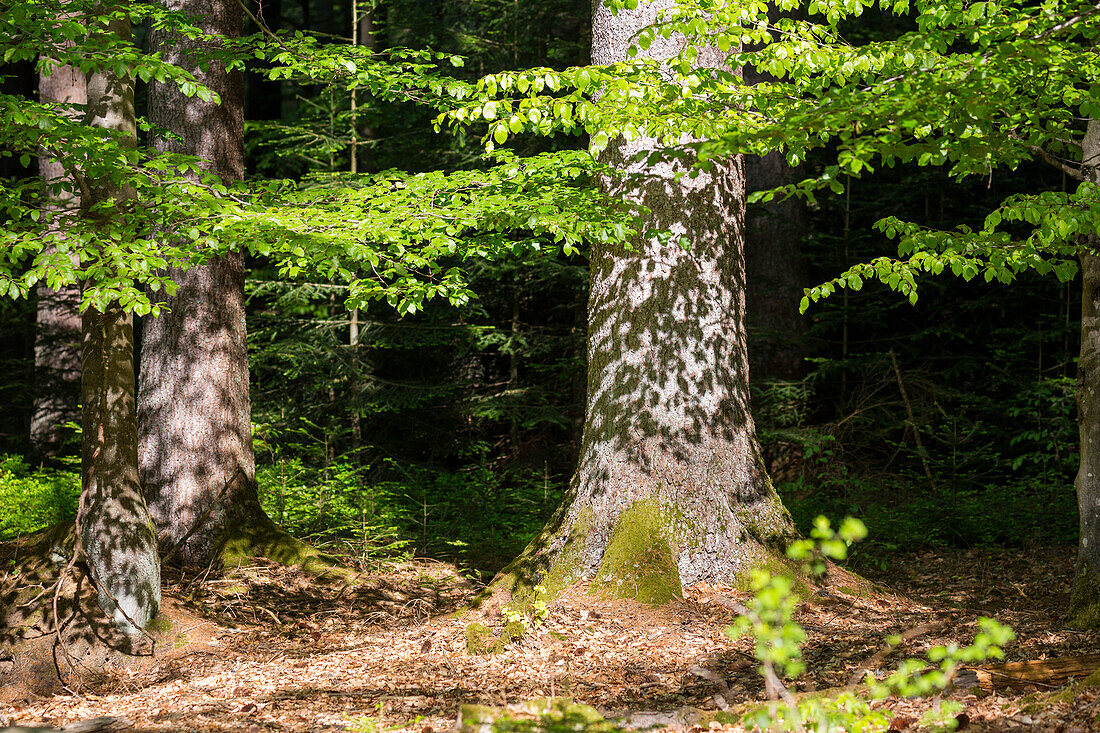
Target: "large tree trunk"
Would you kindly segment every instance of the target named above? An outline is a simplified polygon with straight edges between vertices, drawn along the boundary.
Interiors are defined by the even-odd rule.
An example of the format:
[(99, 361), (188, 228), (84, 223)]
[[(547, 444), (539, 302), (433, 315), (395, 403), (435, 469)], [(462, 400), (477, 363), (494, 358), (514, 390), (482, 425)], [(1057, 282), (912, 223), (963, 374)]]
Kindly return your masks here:
[[(113, 303), (102, 313), (90, 307), (82, 317), (82, 488), (77, 535), (98, 593), (98, 603), (124, 632), (133, 633), (142, 628), (158, 613), (160, 599), (160, 569), (155, 530), (138, 482), (132, 316)], [(136, 145), (136, 126), (132, 79), (106, 71), (88, 75), (87, 121), (91, 126), (123, 133)], [(125, 199), (133, 193), (105, 183), (93, 185), (85, 203), (88, 207), (108, 198)], [(113, 20), (110, 28), (121, 37), (129, 38), (129, 20)]]
[[(35, 346), (35, 399), (30, 428), (31, 449), (37, 456), (56, 456), (63, 442), (65, 422), (79, 420), (81, 341), (81, 319), (77, 311), (79, 288), (75, 285), (54, 290), (41, 284), (37, 291)], [(61, 66), (39, 77), (39, 92), (41, 101), (68, 104), (83, 104), (87, 103), (86, 80), (84, 74), (70, 66)], [(45, 207), (56, 216), (64, 216), (80, 208), (79, 196), (67, 192), (50, 198)], [(39, 158), (39, 171), (47, 183), (57, 182), (67, 176), (63, 163), (42, 154)]]
[[(1077, 396), (1080, 445), (1080, 467), (1075, 481), (1080, 515), (1080, 534), (1076, 573), (1070, 605), (1070, 624), (1086, 627), (1100, 627), (1100, 450), (1094, 444), (1100, 437), (1100, 259), (1097, 255), (1099, 241), (1091, 236), (1081, 254), (1082, 290), (1081, 343), (1078, 365)], [(1100, 121), (1090, 120), (1082, 147), (1085, 179), (1094, 182), (1100, 181)]]
[[(258, 555), (318, 569), (328, 568), (326, 562), (316, 561), (317, 551), (276, 528), (258, 502), (252, 443), (244, 297), (244, 256), (235, 252), (173, 276), (180, 289), (165, 301), (170, 311), (145, 322), (142, 345), (138, 411), (141, 481), (167, 551), (183, 564), (205, 566), (218, 559), (235, 564)], [(153, 32), (152, 46), (168, 61), (191, 70), (199, 80), (221, 95), (221, 105), (183, 96), (173, 84), (149, 84), (150, 122), (175, 136), (154, 139), (154, 148), (198, 156), (226, 183), (243, 178), (243, 82), (241, 72), (227, 73), (223, 65), (212, 61), (205, 71), (198, 69), (194, 58), (202, 52), (183, 39)], [(231, 38), (240, 36), (243, 9), (235, 0), (167, 0), (167, 8), (190, 14), (205, 32)]]
[[(546, 530), (504, 574), (497, 586), (518, 595), (540, 579), (549, 593), (581, 577), (592, 578), (595, 588), (646, 602), (663, 602), (697, 581), (738, 581), (795, 533), (761, 463), (749, 402), (744, 316), (744, 182), (740, 158), (717, 163), (711, 172), (675, 179), (683, 164), (649, 166), (628, 162), (637, 151), (658, 147), (652, 138), (628, 142), (619, 139), (609, 148), (606, 159), (611, 165), (646, 178), (604, 184), (610, 195), (641, 201), (653, 212), (646, 227), (688, 237), (690, 251), (644, 234), (634, 243), (634, 252), (596, 244), (591, 254), (586, 422), (577, 473), (566, 501)], [(672, 2), (663, 0), (615, 15), (598, 4), (593, 21), (593, 63), (604, 64), (624, 59), (633, 34), (653, 21), (657, 8)], [(679, 39), (657, 40), (647, 52), (658, 59), (674, 55)], [(721, 57), (706, 59), (701, 52), (700, 64), (722, 64)]]
[[(262, 514), (256, 497), (254, 459), (251, 442), (249, 387), (244, 306), (244, 266), (241, 254), (229, 254), (200, 267), (172, 273), (179, 287), (176, 295), (165, 300), (170, 311), (146, 321), (143, 333), (139, 409), (141, 478), (149, 504), (165, 541), (185, 564), (207, 565), (216, 556), (229, 524), (254, 521)], [(226, 182), (243, 178), (243, 96), (241, 72), (226, 73), (223, 65), (213, 61), (206, 72), (196, 69), (195, 57), (200, 50), (181, 38), (154, 31), (151, 45), (168, 61), (193, 71), (198, 79), (221, 95), (221, 105), (186, 97), (173, 84), (151, 83), (149, 89), (150, 122), (179, 138), (157, 137), (154, 148), (198, 156)], [(242, 24), (241, 6), (234, 0), (168, 0), (167, 8), (189, 14), (208, 33), (237, 38)]]

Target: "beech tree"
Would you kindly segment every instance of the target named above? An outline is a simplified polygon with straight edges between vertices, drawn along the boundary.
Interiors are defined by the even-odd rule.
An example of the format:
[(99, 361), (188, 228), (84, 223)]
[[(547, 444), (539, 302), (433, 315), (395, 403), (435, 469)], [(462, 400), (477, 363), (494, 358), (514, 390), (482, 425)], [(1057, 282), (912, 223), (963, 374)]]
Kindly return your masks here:
[[(674, 0), (658, 3), (653, 23), (630, 37), (625, 61), (556, 73), (539, 68), (483, 78), (472, 101), (448, 116), (457, 124), (473, 119), (489, 121), (488, 146), (503, 145), (516, 132), (588, 132), (597, 151), (617, 136), (658, 139), (663, 146), (643, 156), (649, 166), (681, 165), (686, 176), (708, 175), (736, 154), (781, 151), (790, 165), (800, 164), (811, 150), (827, 148), (830, 161), (817, 176), (758, 195), (757, 201), (794, 196), (811, 201), (821, 189), (843, 194), (842, 178), (896, 163), (945, 166), (953, 177), (990, 176), (996, 167), (1014, 168), (1024, 160), (1046, 160), (1082, 181), (1075, 191), (1012, 196), (988, 216), (982, 228), (936, 231), (888, 216), (876, 225), (886, 236), (900, 239), (898, 254), (856, 265), (829, 282), (805, 290), (801, 310), (843, 287), (857, 289), (873, 278), (916, 301), (918, 276), (948, 272), (968, 280), (977, 276), (1008, 283), (1026, 269), (1071, 280), (1080, 257), (1087, 269), (1095, 265), (1090, 242), (1100, 231), (1100, 196), (1091, 162), (1092, 129), (1083, 123), (1100, 115), (1100, 103), (1094, 93), (1100, 62), (1094, 48), (1100, 25), (1096, 7), (1080, 0), (1052, 0), (1037, 6), (1018, 0), (992, 0), (961, 4), (924, 0), (911, 6), (908, 0), (782, 0), (776, 3)], [(1100, 625), (1100, 576), (1096, 565), (1098, 473), (1087, 440), (1097, 434), (1100, 412), (1091, 408), (1092, 352), (1083, 350), (1080, 366), (1083, 459), (1077, 487), (1082, 514), (1081, 545), (1071, 613), (1074, 624)], [(837, 26), (873, 5), (898, 14), (913, 12), (916, 29), (894, 39), (854, 46), (845, 41)], [(1096, 340), (1090, 291), (1086, 290), (1083, 344), (1088, 351)], [(749, 65), (771, 79), (750, 85), (729, 70)], [(666, 62), (657, 64), (648, 50), (679, 37)], [(609, 8), (635, 10), (640, 0), (607, 0)]]
[[(1087, 627), (1100, 627), (1100, 455), (1094, 446), (1100, 434), (1100, 283), (1100, 227), (1094, 224), (1091, 232), (1082, 235), (1079, 252), (1082, 286), (1081, 341), (1078, 363), (1077, 397), (1080, 445), (1080, 465), (1075, 482), (1078, 502), (1080, 532), (1075, 580), (1072, 592), (1069, 613), (1070, 622)], [(1074, 177), (1093, 185), (1100, 184), (1100, 121), (1090, 119), (1081, 142), (1081, 162)]]
[[(130, 634), (144, 628), (160, 609), (160, 568), (155, 527), (148, 511), (137, 475), (137, 430), (135, 410), (133, 315), (115, 301), (102, 308), (86, 308), (82, 316), (82, 363), (81, 398), (83, 406), (82, 488), (77, 523), (77, 539), (98, 593), (97, 601), (120, 629)], [(133, 78), (105, 68), (89, 75), (87, 86), (87, 122), (90, 127), (114, 133), (125, 148), (137, 145)], [(91, 218), (109, 218), (113, 209), (124, 207), (135, 191), (108, 179), (90, 180), (82, 202)], [(117, 17), (108, 22), (108, 31), (124, 43), (130, 39), (129, 18)]]

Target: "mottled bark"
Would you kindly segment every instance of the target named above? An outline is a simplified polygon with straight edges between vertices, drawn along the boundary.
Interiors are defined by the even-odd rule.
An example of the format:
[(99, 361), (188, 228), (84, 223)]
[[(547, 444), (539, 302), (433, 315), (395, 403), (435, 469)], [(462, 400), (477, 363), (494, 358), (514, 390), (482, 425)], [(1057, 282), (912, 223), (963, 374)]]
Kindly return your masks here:
[[(79, 541), (96, 587), (100, 606), (126, 633), (134, 633), (156, 615), (160, 601), (160, 569), (155, 530), (138, 481), (132, 317), (114, 303), (102, 313), (90, 307), (82, 316), (82, 491), (78, 516)], [(87, 76), (87, 124), (125, 134), (133, 146), (137, 142), (132, 78), (105, 71)], [(94, 182), (84, 204), (89, 207), (107, 198), (124, 199), (133, 196), (133, 192), (104, 182)], [(129, 20), (113, 20), (110, 29), (124, 39), (129, 37)]]
[[(178, 548), (178, 559), (187, 564), (206, 565), (218, 555), (227, 529), (267, 520), (257, 501), (252, 445), (243, 286), (244, 266), (241, 254), (229, 254), (200, 267), (171, 273), (179, 288), (176, 295), (165, 299), (169, 311), (146, 321), (143, 334), (139, 410), (141, 479), (165, 545)], [(149, 90), (150, 122), (177, 137), (157, 137), (152, 144), (158, 150), (185, 153), (203, 158), (206, 167), (228, 182), (243, 178), (243, 93), (241, 72), (227, 73), (221, 63), (211, 62), (205, 71), (197, 67), (203, 49), (181, 38), (153, 32), (152, 47), (168, 61), (193, 71), (198, 79), (221, 95), (220, 105), (184, 96), (173, 84), (151, 83)], [(232, 38), (240, 35), (243, 11), (235, 0), (168, 0), (167, 8), (190, 14), (205, 32)]]
[[(81, 341), (81, 320), (77, 310), (79, 299), (79, 286), (74, 285), (55, 290), (40, 284), (37, 291), (35, 346), (35, 399), (30, 428), (31, 449), (39, 456), (56, 456), (65, 435), (64, 423), (79, 420)], [(58, 66), (51, 73), (39, 75), (39, 94), (42, 102), (82, 105), (87, 101), (85, 74), (70, 66)], [(43, 207), (60, 219), (79, 210), (79, 196), (66, 191), (50, 197)], [(39, 158), (39, 172), (48, 184), (64, 179), (66, 173), (62, 162), (43, 154)]]
[[(798, 310), (806, 280), (805, 269), (801, 254), (801, 242), (807, 230), (806, 210), (800, 199), (792, 198), (785, 201), (750, 206), (746, 220), (745, 264), (746, 268), (746, 295), (750, 374), (754, 380), (799, 380), (803, 375), (805, 320)], [(800, 170), (789, 167), (780, 151), (761, 157), (748, 157), (744, 163), (748, 190), (766, 190), (801, 179)]]
[[(548, 591), (583, 576), (614, 594), (656, 603), (677, 595), (683, 584), (740, 579), (795, 532), (762, 466), (749, 404), (744, 316), (744, 180), (740, 158), (717, 162), (709, 173), (676, 179), (686, 168), (683, 163), (650, 165), (628, 162), (636, 152), (657, 147), (654, 139), (618, 140), (609, 147), (604, 159), (614, 167), (645, 177), (603, 182), (609, 194), (644, 202), (652, 212), (647, 228), (689, 238), (690, 251), (643, 233), (632, 250), (596, 244), (591, 251), (586, 421), (577, 473), (564, 506), (546, 531), (504, 575), (513, 592), (541, 578)], [(603, 5), (596, 6), (593, 24), (593, 61), (599, 65), (624, 59), (631, 37), (672, 0), (664, 0), (614, 15)], [(657, 40), (647, 53), (664, 59), (677, 51), (679, 39)], [(716, 52), (702, 51), (700, 64), (722, 64)]]
[[(1070, 605), (1070, 622), (1075, 625), (1095, 628), (1100, 626), (1100, 448), (1095, 443), (1100, 440), (1100, 255), (1100, 244), (1095, 237), (1090, 237), (1081, 253), (1082, 289), (1081, 342), (1078, 364), (1077, 394), (1080, 448), (1080, 467), (1075, 481), (1080, 517), (1080, 536), (1075, 580)], [(1083, 143), (1083, 161), (1086, 180), (1100, 182), (1100, 121), (1090, 120)]]

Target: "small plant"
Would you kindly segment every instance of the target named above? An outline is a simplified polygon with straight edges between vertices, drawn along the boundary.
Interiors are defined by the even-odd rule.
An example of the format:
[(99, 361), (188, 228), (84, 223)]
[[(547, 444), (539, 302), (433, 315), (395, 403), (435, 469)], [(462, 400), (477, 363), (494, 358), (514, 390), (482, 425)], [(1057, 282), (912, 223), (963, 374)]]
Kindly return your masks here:
[[(890, 695), (911, 696), (922, 696), (940, 692), (953, 681), (961, 663), (975, 663), (991, 658), (1004, 658), (1003, 646), (1016, 637), (1011, 628), (990, 618), (978, 618), (979, 630), (972, 645), (960, 648), (955, 644), (933, 647), (927, 652), (927, 660), (908, 659), (903, 662), (896, 671), (882, 681), (877, 681), (869, 676), (868, 683), (872, 697), (883, 698)], [(955, 718), (963, 709), (957, 702), (937, 700), (931, 709), (927, 711), (921, 723), (934, 729), (953, 730), (957, 724)], [(894, 635), (887, 640), (893, 646), (900, 644), (901, 638)]]
[(347, 719), (347, 730), (359, 733), (385, 733), (413, 727), (423, 720), (423, 715), (409, 721), (401, 722), (394, 724), (386, 724), (383, 719), (383, 704), (378, 702), (376, 706), (377, 714), (370, 716), (359, 716)]
[(514, 608), (506, 605), (500, 610), (507, 626), (520, 626), (524, 634), (534, 629), (539, 628), (549, 615), (548, 606), (546, 600), (546, 590), (541, 584), (534, 586), (531, 603), (524, 608)]
[[(764, 676), (769, 698), (783, 697), (793, 703), (781, 680), (798, 676), (805, 668), (801, 658), (801, 646), (806, 638), (805, 630), (792, 619), (798, 601), (792, 577), (777, 575), (765, 570), (758, 570), (753, 573), (750, 586), (755, 595), (748, 607), (741, 607), (736, 623), (726, 629), (726, 634), (735, 640), (750, 633), (755, 641), (755, 655), (761, 662), (760, 672)], [(800, 563), (802, 571), (818, 578), (826, 573), (828, 559), (843, 560), (851, 543), (866, 536), (866, 527), (858, 519), (846, 518), (838, 531), (833, 531), (827, 518), (818, 516), (810, 538), (792, 543), (787, 550), (788, 557)]]
[[(795, 581), (789, 576), (756, 570), (750, 584), (755, 595), (749, 605), (738, 609), (739, 619), (725, 631), (733, 640), (750, 634), (755, 642), (755, 652), (771, 703), (744, 716), (745, 725), (763, 730), (866, 733), (886, 731), (888, 719), (882, 711), (873, 709), (868, 700), (851, 693), (830, 697), (805, 697), (797, 700), (787, 689), (782, 680), (796, 677), (805, 670), (800, 648), (806, 637), (805, 630), (792, 619), (798, 600), (794, 591)], [(981, 617), (974, 643), (961, 648), (954, 644), (930, 649), (927, 660), (907, 660), (882, 682), (868, 676), (870, 699), (880, 699), (893, 695), (911, 696), (938, 693), (950, 684), (960, 665), (1003, 656), (1002, 646), (1015, 637), (1011, 629), (991, 619)], [(827, 572), (828, 560), (844, 560), (852, 543), (866, 536), (866, 527), (859, 520), (848, 517), (835, 532), (826, 517), (818, 516), (808, 539), (796, 541), (787, 550), (788, 558), (799, 562), (802, 572), (820, 578)], [(937, 700), (920, 722), (935, 730), (954, 730), (960, 708), (955, 702)], [(901, 644), (901, 638), (896, 636), (888, 641), (893, 645)]]

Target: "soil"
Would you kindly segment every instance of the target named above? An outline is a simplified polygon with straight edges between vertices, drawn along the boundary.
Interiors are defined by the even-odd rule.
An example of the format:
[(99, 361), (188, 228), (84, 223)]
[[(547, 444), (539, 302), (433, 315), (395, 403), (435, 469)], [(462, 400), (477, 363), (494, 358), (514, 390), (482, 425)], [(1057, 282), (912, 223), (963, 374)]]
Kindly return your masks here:
[[(288, 567), (262, 563), (218, 578), (211, 575), (169, 577), (165, 592), (169, 614), (189, 617), (188, 643), (144, 669), (117, 670), (110, 685), (75, 694), (30, 697), (0, 705), (0, 725), (63, 725), (102, 716), (126, 716), (137, 731), (273, 731), (406, 730), (424, 733), (453, 729), (460, 704), (504, 705), (547, 696), (569, 696), (612, 716), (634, 711), (671, 711), (687, 707), (711, 709), (764, 698), (749, 640), (730, 640), (723, 631), (736, 616), (729, 606), (747, 601), (747, 595), (730, 587), (699, 585), (685, 589), (683, 598), (661, 607), (592, 596), (579, 584), (549, 604), (547, 620), (536, 630), (496, 654), (468, 655), (465, 627), (477, 618), (463, 609), (480, 588), (446, 564), (418, 560), (364, 575), (359, 583), (319, 578)], [(849, 595), (841, 584), (801, 605), (797, 618), (809, 635), (804, 650), (808, 671), (792, 684), (793, 692), (842, 686), (865, 664), (881, 677), (904, 657), (921, 657), (931, 645), (971, 642), (979, 616), (992, 616), (1014, 628), (1018, 639), (1006, 648), (1007, 662), (1093, 654), (1100, 648), (1100, 632), (1063, 629), (1074, 556), (1072, 548), (1031, 548), (1026, 550), (929, 552), (893, 557), (889, 569), (863, 572), (882, 589)], [(1084, 733), (1100, 730), (1100, 687), (1076, 687), (1071, 694), (1051, 695), (1046, 686), (986, 694), (960, 689), (949, 694), (965, 707), (960, 722), (971, 731), (1040, 731)], [(890, 699), (880, 702), (892, 720), (892, 730), (911, 730), (934, 699)], [(886, 635), (910, 631), (913, 635), (897, 652), (880, 655)]]

